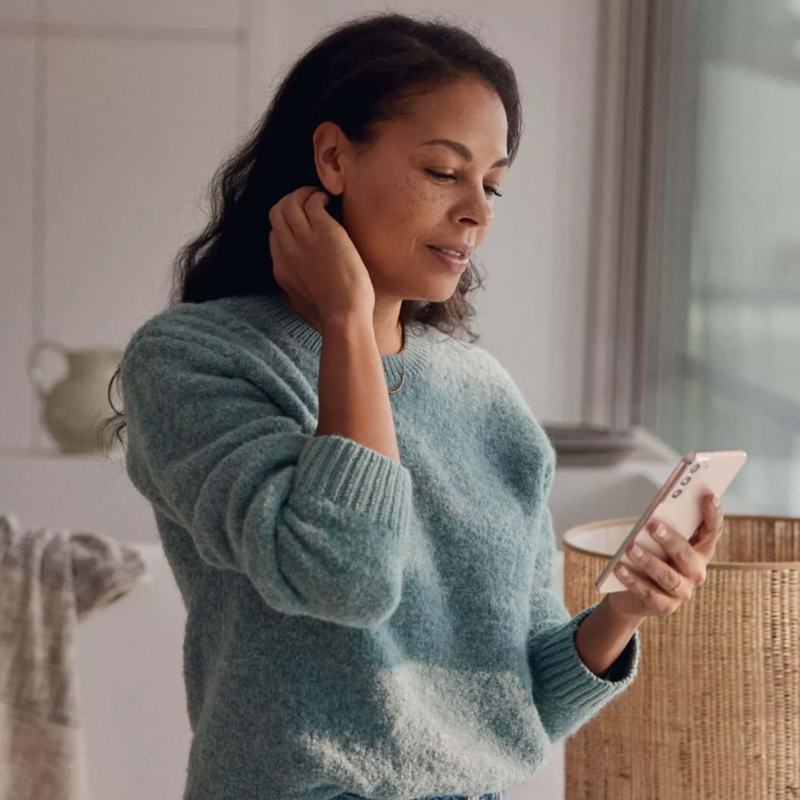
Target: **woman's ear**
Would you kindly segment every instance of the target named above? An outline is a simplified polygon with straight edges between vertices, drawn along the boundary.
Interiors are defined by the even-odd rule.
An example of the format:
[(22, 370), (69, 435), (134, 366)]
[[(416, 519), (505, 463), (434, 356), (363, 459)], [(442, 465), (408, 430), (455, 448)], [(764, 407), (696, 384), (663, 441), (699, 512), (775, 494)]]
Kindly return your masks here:
[(323, 189), (331, 196), (340, 196), (344, 191), (346, 163), (350, 150), (347, 138), (339, 126), (333, 122), (325, 121), (318, 126), (314, 132), (313, 137), (315, 164), (318, 177)]

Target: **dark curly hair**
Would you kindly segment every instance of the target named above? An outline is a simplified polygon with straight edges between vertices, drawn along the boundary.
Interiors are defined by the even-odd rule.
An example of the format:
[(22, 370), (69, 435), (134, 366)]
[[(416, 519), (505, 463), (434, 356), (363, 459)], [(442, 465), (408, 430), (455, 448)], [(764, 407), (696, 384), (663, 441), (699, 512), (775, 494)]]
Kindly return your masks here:
[[(315, 42), (301, 55), (278, 87), (269, 106), (248, 137), (217, 169), (210, 184), (211, 217), (201, 234), (182, 247), (173, 261), (172, 285), (167, 309), (183, 303), (200, 303), (225, 296), (280, 293), (282, 287), (275, 281), (271, 268), (268, 210), (287, 194), (302, 186), (320, 185), (314, 158), (313, 132), (324, 120), (335, 122), (349, 139), (369, 146), (376, 139), (376, 123), (410, 117), (413, 100), (457, 79), (479, 77), (497, 93), (505, 108), (508, 123), (507, 146), (510, 164), (515, 160), (522, 131), (521, 106), (516, 76), (510, 64), (485, 46), (474, 34), (439, 17), (414, 18), (398, 13), (365, 14), (342, 24)], [(478, 338), (467, 322), (476, 313), (467, 296), (482, 286), (481, 278), (471, 260), (451, 297), (443, 302), (403, 301), (399, 319), (402, 324), (415, 320), (451, 334), (463, 330), (475, 342)], [(115, 413), (101, 424), (98, 438), (104, 451), (105, 430), (111, 425), (121, 445), (125, 419), (111, 401), (112, 386), (121, 379), (119, 366), (109, 382), (108, 400)], [(341, 196), (331, 196), (326, 210), (341, 223)]]

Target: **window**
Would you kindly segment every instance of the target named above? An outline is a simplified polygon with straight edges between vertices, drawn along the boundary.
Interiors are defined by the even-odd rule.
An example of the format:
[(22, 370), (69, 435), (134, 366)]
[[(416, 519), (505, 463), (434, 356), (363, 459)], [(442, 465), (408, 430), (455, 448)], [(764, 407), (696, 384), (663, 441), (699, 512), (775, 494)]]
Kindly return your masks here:
[(607, 232), (598, 240), (599, 276), (607, 289), (596, 296), (614, 304), (614, 326), (596, 344), (595, 357), (607, 359), (610, 386), (590, 389), (588, 410), (614, 426), (641, 425), (681, 453), (697, 449), (744, 449), (749, 460), (730, 487), (757, 512), (775, 515), (800, 515), (800, 3), (796, 0), (657, 0), (649, 4), (610, 2), (604, 29), (607, 49), (604, 121), (607, 178), (599, 183), (599, 191), (615, 186), (614, 200), (598, 222)]

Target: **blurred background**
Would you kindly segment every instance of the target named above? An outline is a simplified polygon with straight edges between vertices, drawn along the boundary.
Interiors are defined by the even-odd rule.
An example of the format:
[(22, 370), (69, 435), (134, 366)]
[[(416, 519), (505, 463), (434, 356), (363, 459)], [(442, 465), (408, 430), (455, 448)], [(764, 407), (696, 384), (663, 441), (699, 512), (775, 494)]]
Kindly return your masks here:
[[(585, 521), (639, 515), (682, 455), (693, 450), (743, 449), (749, 459), (722, 500), (725, 511), (800, 516), (800, 0), (464, 0), (457, 2), (391, 4), (407, 14), (444, 14), (478, 34), (513, 64), (521, 87), (525, 128), (518, 158), (507, 176), (492, 229), (475, 260), (486, 274), (485, 291), (476, 295), (478, 342), (504, 363), (553, 440), (560, 458), (550, 501), (557, 535)], [(69, 376), (104, 393), (117, 361), (69, 357), (82, 350), (122, 350), (134, 330), (166, 304), (172, 258), (207, 219), (206, 188), (215, 170), (262, 114), (278, 76), (327, 27), (382, 5), (366, 2), (187, 0), (129, 3), (118, 0), (0, 1), (0, 259), (0, 506), (30, 524), (104, 532), (121, 540), (142, 543), (157, 577), (154, 586), (81, 626), (81, 655), (93, 788), (98, 797), (177, 797), (181, 789), (187, 743), (180, 666), (183, 611), (163, 560), (151, 509), (128, 482), (122, 462), (94, 452), (67, 452), (52, 432), (64, 421), (51, 394)], [(562, 797), (558, 749), (547, 769), (508, 799)], [(129, 739), (119, 737), (119, 686), (104, 678), (112, 667), (130, 689)], [(112, 633), (137, 650), (148, 636), (154, 649), (116, 663), (104, 646)], [(142, 697), (155, 691), (177, 721), (164, 721)], [(153, 651), (164, 677), (152, 679)]]

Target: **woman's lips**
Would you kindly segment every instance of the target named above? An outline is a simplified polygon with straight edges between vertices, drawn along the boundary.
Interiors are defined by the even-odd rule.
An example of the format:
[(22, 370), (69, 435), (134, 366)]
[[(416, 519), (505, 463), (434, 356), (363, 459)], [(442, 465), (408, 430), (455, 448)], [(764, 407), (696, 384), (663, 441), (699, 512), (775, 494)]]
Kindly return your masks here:
[(467, 264), (469, 259), (454, 256), (444, 252), (429, 244), (428, 247), (434, 255), (441, 261), (448, 265), (452, 269), (459, 271), (463, 271)]

